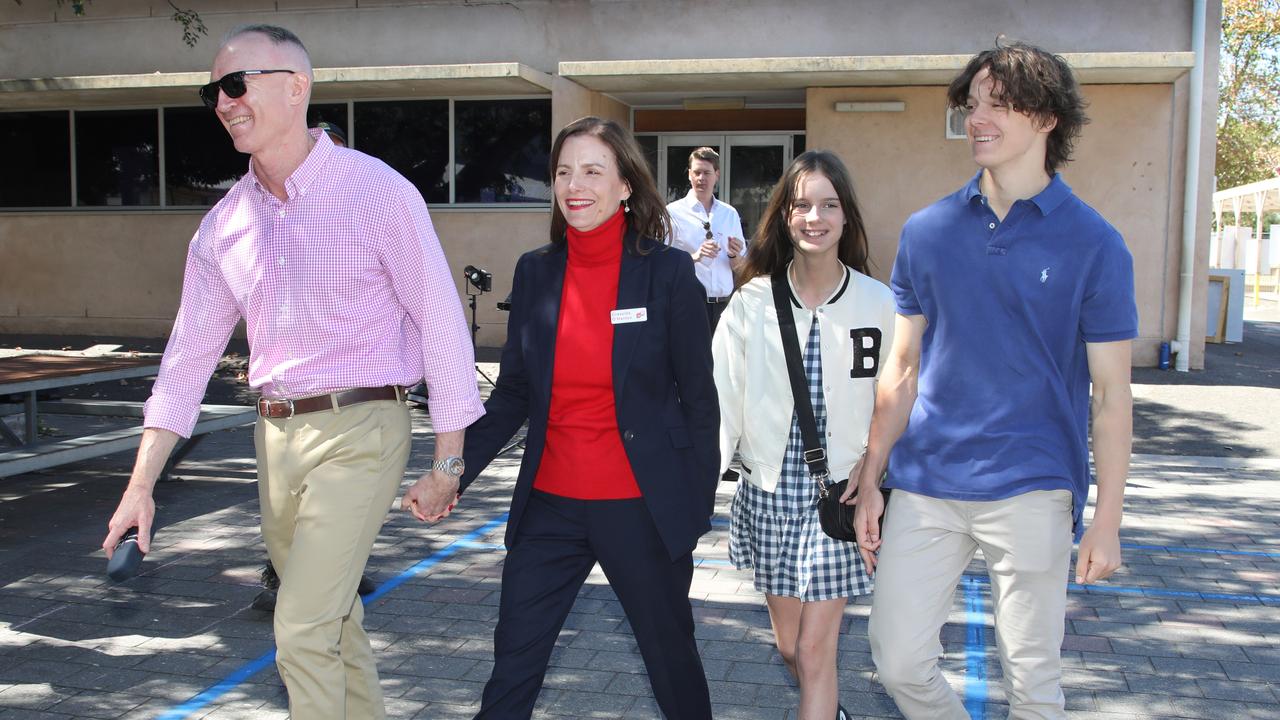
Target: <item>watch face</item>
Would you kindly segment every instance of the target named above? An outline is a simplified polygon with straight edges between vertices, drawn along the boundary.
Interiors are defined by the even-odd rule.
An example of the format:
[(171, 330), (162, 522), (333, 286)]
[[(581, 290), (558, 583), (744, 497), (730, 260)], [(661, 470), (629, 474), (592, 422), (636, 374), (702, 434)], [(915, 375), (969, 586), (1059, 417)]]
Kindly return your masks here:
[(448, 458), (444, 461), (445, 465), (445, 471), (452, 475), (459, 476), (464, 472), (465, 465), (462, 458), (455, 456)]

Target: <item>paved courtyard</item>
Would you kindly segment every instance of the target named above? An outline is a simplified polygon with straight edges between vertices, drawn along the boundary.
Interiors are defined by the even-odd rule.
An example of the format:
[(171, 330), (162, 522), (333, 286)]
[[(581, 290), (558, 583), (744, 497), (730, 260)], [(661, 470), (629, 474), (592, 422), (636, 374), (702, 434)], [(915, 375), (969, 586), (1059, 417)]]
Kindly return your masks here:
[[(273, 666), (270, 615), (250, 609), (264, 552), (259, 534), (251, 433), (243, 429), (214, 434), (157, 493), (161, 528), (141, 576), (118, 586), (107, 582), (99, 543), (132, 459), (124, 454), (0, 481), (0, 718), (286, 718), (286, 696)], [(1280, 718), (1280, 447), (1243, 457), (1140, 453), (1134, 461), (1124, 532), (1125, 567), (1104, 585), (1070, 588), (1064, 657), (1066, 696), (1074, 718)], [(518, 461), (515, 451), (493, 463), (450, 518), (437, 526), (423, 526), (397, 510), (390, 515), (368, 568), (381, 587), (368, 603), (367, 626), (375, 644), (390, 718), (470, 718), (491, 667), (491, 635), (497, 611), (503, 525)], [(793, 719), (796, 693), (772, 645), (768, 616), (749, 576), (727, 564), (727, 508), (734, 486), (722, 483), (715, 528), (700, 544), (692, 593), (701, 647), (718, 718)], [(616, 598), (598, 573), (589, 578), (561, 637), (535, 717), (658, 718), (639, 656)], [(974, 718), (1003, 718), (1006, 711), (991, 622), (990, 594), (980, 556), (958, 589), (945, 635), (944, 669)], [(840, 645), (841, 701), (858, 718), (900, 717), (874, 676), (866, 639), (866, 599), (848, 607)], [(420, 441), (411, 460), (411, 471), (423, 470), (431, 448)], [(417, 431), (426, 432), (428, 420), (419, 412)]]

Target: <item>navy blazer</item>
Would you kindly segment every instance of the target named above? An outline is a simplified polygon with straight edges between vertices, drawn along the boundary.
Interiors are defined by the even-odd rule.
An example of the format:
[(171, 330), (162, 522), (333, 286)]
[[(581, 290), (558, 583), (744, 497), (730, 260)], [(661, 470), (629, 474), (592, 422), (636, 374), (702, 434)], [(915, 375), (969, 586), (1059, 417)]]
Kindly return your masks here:
[[(629, 230), (622, 255), (616, 309), (647, 308), (647, 321), (614, 325), (612, 365), (617, 424), (632, 471), (661, 538), (673, 560), (692, 551), (699, 537), (709, 530), (719, 470), (719, 407), (713, 375), (705, 291), (697, 279), (689, 254), (645, 239), (645, 255), (632, 251), (634, 234)], [(464, 458), (467, 467), (459, 483), (464, 491), (525, 422), (529, 422), (526, 445), (513, 496), (505, 541), (511, 548), (540, 463), (546, 439), (561, 298), (567, 260), (566, 246), (549, 245), (522, 255), (515, 271), (507, 336), (496, 386), (485, 405), (486, 414), (466, 430)], [(592, 458), (581, 458), (583, 472), (593, 472)]]

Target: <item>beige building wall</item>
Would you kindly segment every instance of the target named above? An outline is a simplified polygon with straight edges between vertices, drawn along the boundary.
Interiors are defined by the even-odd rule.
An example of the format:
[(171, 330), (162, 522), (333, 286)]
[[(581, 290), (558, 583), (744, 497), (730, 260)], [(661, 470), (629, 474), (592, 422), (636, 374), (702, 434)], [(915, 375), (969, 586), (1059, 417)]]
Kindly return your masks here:
[[(0, 225), (0, 333), (38, 333), (167, 337), (179, 303), (187, 247), (202, 214), (186, 212), (77, 212), (57, 214), (5, 214)], [(549, 211), (539, 209), (487, 211), (445, 209), (431, 215), (450, 266), (452, 277), (465, 304), (461, 271), (469, 263), (493, 272), (493, 292), (482, 295), (477, 303), (478, 344), (498, 347), (505, 339), (506, 315), (495, 306), (510, 293), (515, 264), (520, 254), (548, 242)]]
[(198, 9), (210, 33), (193, 50), (184, 45), (167, 0), (97, 0), (88, 4), (85, 17), (74, 17), (69, 3), (49, 0), (0, 1), (0, 47), (5, 57), (0, 77), (28, 78), (117, 73), (207, 71), (218, 39), (228, 30), (243, 23), (274, 23), (291, 28), (308, 44), (317, 68), (472, 62), (520, 62), (550, 74), (560, 61), (662, 58), (724, 58), (928, 54), (968, 54), (992, 44), (998, 35), (1037, 42), (1057, 52), (1173, 51), (1190, 50), (1192, 0), (1074, 0), (1067, 2), (1012, 0), (807, 0), (798, 3), (767, 0), (422, 0), (186, 0), (176, 5)]
[[(118, 0), (90, 3), (82, 19), (52, 0), (0, 1), (1, 79), (207, 70), (220, 36), (231, 27), (248, 22), (280, 23), (300, 33), (319, 67), (514, 62), (553, 76), (560, 61), (671, 58), (727, 58), (929, 54), (967, 54), (991, 44), (997, 34), (1037, 42), (1059, 52), (1190, 51), (1192, 0), (1080, 0), (1070, 3), (975, 0), (943, 4), (934, 0), (820, 0), (792, 5), (771, 0), (518, 0), (493, 4), (461, 0), (237, 0), (188, 4), (201, 12), (210, 34), (193, 49), (184, 46), (164, 0)], [(0, 214), (0, 332), (164, 334), (176, 308), (183, 256), (197, 212), (72, 211)], [(1141, 325), (1134, 363), (1153, 364), (1159, 340), (1174, 338), (1177, 320), (1188, 77), (1169, 84), (1086, 87), (1093, 117), (1064, 176), (1079, 194), (1121, 230), (1135, 255)], [(944, 100), (942, 87), (811, 88), (806, 91), (808, 147), (835, 149), (850, 165), (867, 214), (875, 273), (887, 278), (902, 222), (911, 211), (956, 188), (973, 170), (964, 141), (943, 139)], [(494, 273), (495, 292), (479, 299), (480, 343), (501, 344), (506, 318), (493, 305), (507, 294), (516, 256), (545, 242), (549, 210), (440, 208), (433, 213), (459, 289), (461, 266), (479, 264)], [(1210, 1), (1202, 139), (1191, 363), (1202, 368), (1209, 201), (1212, 183), (1216, 58), (1221, 2)], [(629, 106), (564, 77), (552, 78), (552, 132), (585, 113), (629, 123)], [(834, 101), (902, 99), (903, 113), (834, 113)], [(741, 18), (733, 33), (723, 32), (724, 17)]]
[[(1100, 85), (1084, 87), (1091, 122), (1075, 147), (1075, 159), (1062, 170), (1063, 178), (1084, 201), (1092, 206), (1120, 231), (1134, 256), (1136, 293), (1140, 322), (1134, 353), (1135, 365), (1154, 365), (1160, 342), (1172, 338), (1176, 330), (1178, 264), (1183, 162), (1179, 153), (1185, 152), (1185, 138), (1175, 134), (1174, 90), (1171, 84)], [(945, 139), (946, 100), (944, 87), (901, 87), (893, 88), (813, 88), (807, 92), (807, 148), (835, 150), (849, 165), (868, 229), (874, 276), (888, 281), (902, 225), (912, 212), (955, 190), (976, 173), (966, 141)], [(835, 112), (834, 105), (841, 101), (902, 101), (906, 106), (903, 112), (853, 113)], [(1193, 354), (1193, 365), (1202, 366), (1204, 360)]]
[(574, 81), (561, 77), (555, 77), (553, 81), (552, 101), (552, 130), (555, 135), (564, 127), (578, 118), (591, 115), (614, 121), (626, 128), (631, 128), (631, 107), (602, 93), (586, 89)]

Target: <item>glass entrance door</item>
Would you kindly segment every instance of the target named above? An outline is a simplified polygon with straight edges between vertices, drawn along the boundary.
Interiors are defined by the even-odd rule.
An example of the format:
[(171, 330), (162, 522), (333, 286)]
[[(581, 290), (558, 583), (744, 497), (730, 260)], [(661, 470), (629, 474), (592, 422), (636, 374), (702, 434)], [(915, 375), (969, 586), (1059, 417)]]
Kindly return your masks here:
[(668, 203), (688, 194), (687, 162), (689, 154), (696, 148), (704, 146), (713, 147), (721, 156), (721, 177), (715, 195), (736, 208), (740, 214), (745, 235), (750, 238), (754, 233), (773, 187), (790, 161), (793, 143), (791, 134), (736, 135), (732, 134), (664, 135), (658, 138), (658, 179)]
[(738, 210), (744, 231), (749, 239), (753, 237), (761, 219), (773, 188), (789, 163), (792, 143), (789, 136), (765, 136), (728, 136), (727, 141), (728, 153), (724, 163), (730, 170), (724, 200)]
[(722, 197), (721, 193), (725, 185), (725, 174), (723, 165), (724, 145), (724, 135), (669, 135), (660, 137), (659, 146), (659, 156), (658, 181), (664, 185), (658, 189), (664, 193), (667, 202), (671, 202), (685, 196), (690, 189), (687, 173), (688, 159), (691, 152), (700, 147), (710, 147), (722, 156), (721, 178), (715, 192), (717, 197)]

